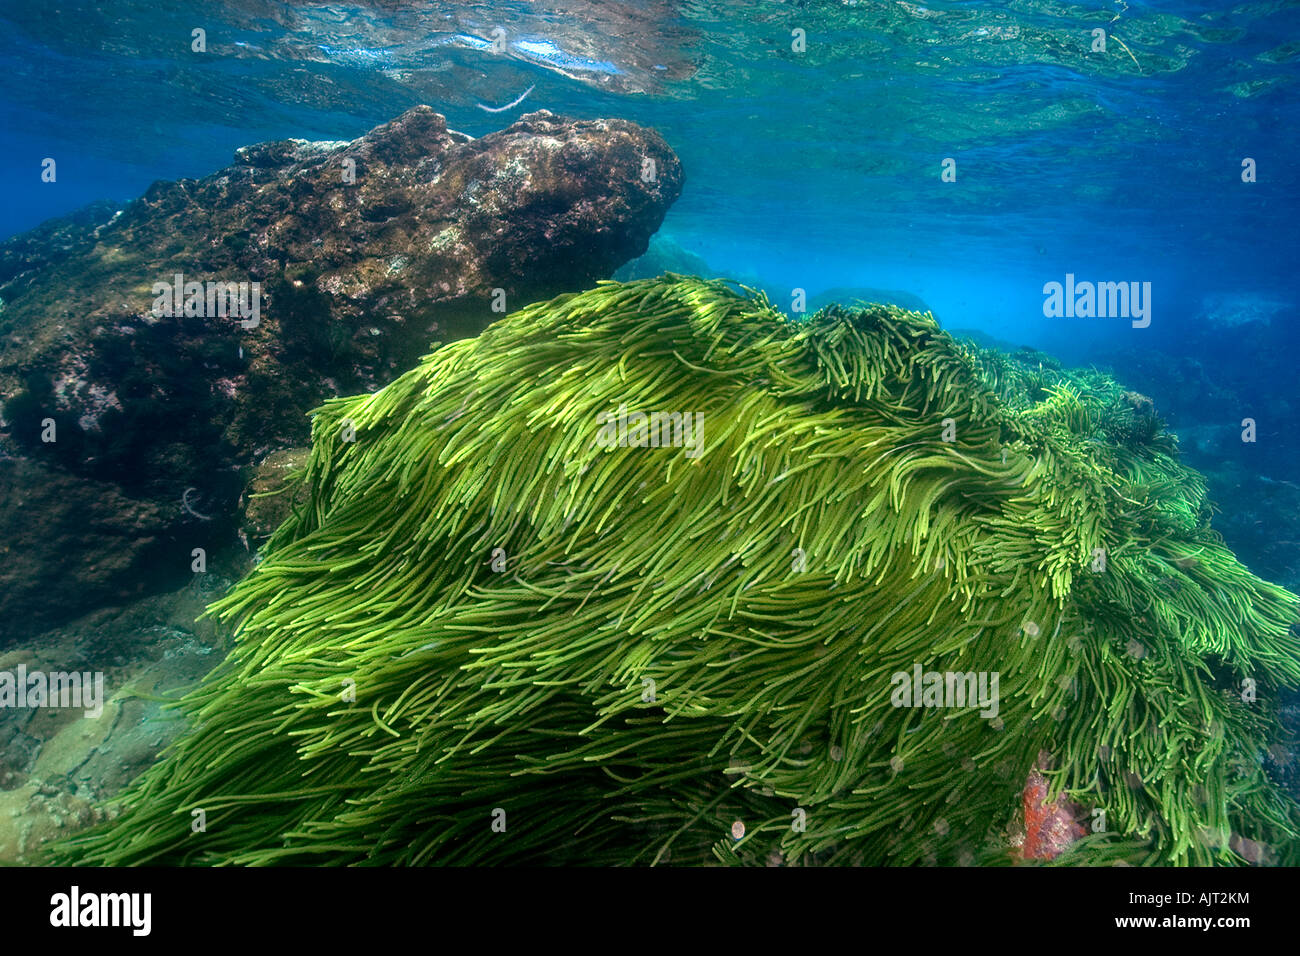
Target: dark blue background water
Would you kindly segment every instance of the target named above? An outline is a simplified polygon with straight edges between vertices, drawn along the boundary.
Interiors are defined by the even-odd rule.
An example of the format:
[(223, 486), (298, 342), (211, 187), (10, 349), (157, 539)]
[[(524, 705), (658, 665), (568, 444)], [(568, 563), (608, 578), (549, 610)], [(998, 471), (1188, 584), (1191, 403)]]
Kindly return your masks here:
[[(949, 327), (971, 327), (1080, 358), (1101, 338), (1122, 349), (1175, 341), (1213, 293), (1239, 293), (1293, 305), (1276, 320), (1294, 319), (1299, 124), (1300, 10), (1294, 4), (1258, 3), (1231, 8), (1202, 3), (1080, 5), (948, 3), (604, 2), (446, 4), (237, 2), (184, 4), (67, 0), (56, 5), (3, 2), (0, 15), (0, 236), (15, 233), (96, 198), (135, 198), (154, 180), (203, 176), (227, 164), (237, 146), (274, 138), (350, 139), (420, 101), (446, 113), (452, 126), (479, 136), (537, 107), (582, 116), (621, 116), (658, 127), (682, 157), (689, 181), (663, 230), (723, 274), (758, 277), (775, 289), (867, 286), (916, 292)], [(1139, 331), (1122, 319), (1044, 319), (1042, 285), (1069, 272), (1083, 279), (1152, 282), (1153, 323)], [(503, 57), (456, 37), (487, 37), (498, 25), (515, 45)], [(1104, 55), (1088, 49), (1096, 26), (1115, 36)], [(476, 106), (505, 104), (535, 85), (520, 108), (489, 114)], [(42, 158), (58, 160), (57, 183), (40, 182)], [(957, 159), (957, 183), (939, 181), (944, 157)], [(208, 53), (191, 52), (191, 29), (206, 29)], [(1241, 160), (1257, 160), (1259, 182), (1241, 182)], [(806, 30), (807, 52), (791, 51), (793, 28)]]

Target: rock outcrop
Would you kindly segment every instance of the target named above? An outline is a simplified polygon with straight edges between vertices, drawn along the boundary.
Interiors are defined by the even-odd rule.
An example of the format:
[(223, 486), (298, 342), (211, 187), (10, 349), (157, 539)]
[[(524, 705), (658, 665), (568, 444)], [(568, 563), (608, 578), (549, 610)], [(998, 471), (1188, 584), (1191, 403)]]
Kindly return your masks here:
[(204, 179), (159, 183), (118, 211), (100, 204), (0, 245), (0, 633), (0, 646), (91, 609), (175, 584), (191, 571), (196, 549), (218, 548), (234, 535), (233, 515), (249, 469), (272, 452), (305, 443), (310, 409), (329, 396), (377, 389), (407, 368), (434, 343), (473, 334), (502, 313), (562, 291), (584, 288), (642, 252), (683, 185), (680, 163), (655, 132), (621, 120), (566, 120), (541, 110), (478, 140), (451, 130), (430, 107), (417, 107), (352, 142), (279, 141), (240, 149), (234, 164)]

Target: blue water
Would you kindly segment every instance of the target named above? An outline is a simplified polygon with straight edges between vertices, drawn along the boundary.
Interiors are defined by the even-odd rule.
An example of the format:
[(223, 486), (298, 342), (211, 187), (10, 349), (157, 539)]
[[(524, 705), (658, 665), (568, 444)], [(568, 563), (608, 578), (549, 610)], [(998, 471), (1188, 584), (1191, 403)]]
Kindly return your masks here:
[[(1300, 9), (1290, 4), (1101, 4), (671, 2), (414, 4), (224, 3), (64, 2), (54, 9), (6, 1), (0, 13), (1, 236), (11, 235), (97, 198), (135, 198), (154, 180), (203, 176), (227, 164), (237, 146), (278, 137), (351, 139), (420, 101), (446, 113), (452, 126), (479, 136), (537, 107), (584, 117), (621, 116), (658, 128), (683, 159), (688, 184), (662, 230), (721, 274), (760, 276), (770, 290), (868, 286), (917, 293), (950, 328), (972, 328), (1081, 359), (1097, 344), (1139, 348), (1168, 337), (1214, 293), (1242, 293), (1294, 303), (1300, 114), (1296, 95)], [(1042, 313), (1043, 285), (1070, 273), (1081, 279), (1152, 282), (1153, 322), (1145, 331), (1113, 319), (1047, 319)], [(535, 86), (521, 106), (497, 115), (477, 107), (508, 102)], [(1107, 53), (1089, 52), (1092, 29), (1109, 29)], [(39, 181), (44, 157), (58, 160), (57, 183)], [(1258, 182), (1241, 182), (1242, 158), (1257, 161)], [(194, 27), (207, 30), (207, 53), (189, 49)], [(941, 161), (956, 159), (957, 182), (940, 182)], [(492, 52), (493, 29), (508, 37), (504, 54)], [(806, 52), (791, 50), (795, 28), (806, 32)]]
[[(1068, 364), (1100, 364), (1150, 401), (1178, 435), (1186, 462), (1203, 474), (1215, 507), (1213, 527), (1251, 571), (1300, 593), (1300, 392), (1293, 366), (1300, 351), (1300, 239), (1300, 2), (1268, 0), (1241, 3), (1029, 0), (994, 3), (905, 0), (507, 0), (449, 4), (424, 0), (58, 0), (0, 0), (0, 241), (99, 199), (128, 203), (159, 180), (198, 179), (229, 165), (237, 148), (274, 139), (352, 140), (419, 103), (445, 114), (451, 127), (481, 137), (538, 108), (578, 118), (621, 117), (656, 129), (680, 156), (687, 182), (654, 241), (702, 258), (710, 272), (762, 287), (779, 307), (832, 290), (872, 289), (922, 300), (948, 329), (1046, 350)], [(122, 663), (132, 647), (164, 660), (177, 682), (203, 673), (212, 648), (188, 629), (206, 590), (155, 610), (128, 605), (119, 622), (81, 617), (48, 644)], [(183, 577), (190, 574), (191, 541), (219, 510), (232, 511), (244, 475), (204, 467), (207, 456), (167, 401), (149, 393), (126, 435), (133, 439), (155, 420), (179, 435), (163, 449), (106, 442), (120, 471), (161, 461), (179, 476), (173, 510), (186, 509)], [(1067, 278), (1150, 287), (1150, 322), (1045, 315), (1044, 286)], [(129, 778), (121, 753), (143, 766), (154, 754), (134, 737), (120, 736), (82, 761), (97, 798)], [(82, 521), (75, 510), (29, 518), (41, 541), (68, 542), (73, 559), (156, 505), (152, 498), (107, 530), (59, 527)], [(46, 752), (35, 723), (31, 738), (0, 734), (0, 787)], [(35, 802), (3, 819), (27, 830), (57, 805)], [(144, 358), (129, 370), (138, 394), (155, 388)], [(1291, 731), (1300, 726), (1300, 698), (1280, 696)], [(94, 610), (134, 600), (105, 586)], [(54, 370), (20, 368), (22, 374), (55, 388)], [(1300, 796), (1295, 759), (1274, 756)], [(115, 763), (106, 783), (97, 779), (100, 752)], [(1258, 424), (1257, 442), (1238, 437), (1245, 419)], [(41, 181), (45, 159), (57, 162), (57, 181)], [(213, 561), (212, 594), (230, 569)], [(46, 586), (49, 563), (25, 580)], [(20, 409), (38, 405), (30, 383)], [(1247, 158), (1258, 179), (1242, 181)], [(0, 335), (22, 338), (7, 320)]]

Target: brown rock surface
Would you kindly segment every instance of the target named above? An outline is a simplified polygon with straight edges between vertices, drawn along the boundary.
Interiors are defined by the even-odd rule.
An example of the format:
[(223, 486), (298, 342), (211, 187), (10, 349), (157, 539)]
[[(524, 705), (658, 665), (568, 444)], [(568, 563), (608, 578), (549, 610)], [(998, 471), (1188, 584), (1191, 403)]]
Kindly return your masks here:
[[(236, 504), (249, 471), (270, 452), (306, 443), (309, 410), (332, 395), (377, 389), (411, 365), (431, 344), (475, 333), (500, 313), (566, 290), (582, 289), (642, 252), (682, 185), (676, 156), (656, 133), (622, 120), (566, 120), (541, 110), (477, 141), (447, 129), (444, 118), (427, 107), (416, 107), (352, 142), (279, 141), (240, 149), (233, 165), (203, 179), (160, 183), (113, 215), (100, 205), (0, 244), (0, 542), (0, 647), (88, 610), (175, 584), (190, 572), (194, 548), (211, 552), (232, 540)], [(191, 300), (193, 315), (158, 315), (156, 283), (173, 283), (176, 273), (189, 282), (259, 283), (260, 309), (252, 321), (206, 314), (212, 305), (204, 295)]]

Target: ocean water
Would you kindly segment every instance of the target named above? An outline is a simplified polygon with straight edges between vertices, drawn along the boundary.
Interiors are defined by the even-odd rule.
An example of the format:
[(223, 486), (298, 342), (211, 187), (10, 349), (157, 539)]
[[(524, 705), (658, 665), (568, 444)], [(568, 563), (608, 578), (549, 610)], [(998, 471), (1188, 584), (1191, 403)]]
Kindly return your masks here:
[[(651, 242), (653, 261), (761, 288), (777, 309), (798, 317), (806, 300), (885, 298), (930, 310), (943, 328), (1010, 351), (1028, 346), (1070, 367), (1099, 367), (1145, 398), (1178, 438), (1182, 460), (1206, 477), (1216, 530), (1250, 572), (1294, 591), (1300, 588), (1300, 396), (1293, 367), (1300, 350), (1300, 291), (1296, 283), (1300, 212), (1300, 7), (1287, 2), (911, 2), (907, 0), (567, 0), (471, 3), (358, 0), (346, 4), (260, 0), (184, 3), (65, 0), (56, 6), (0, 2), (0, 238), (9, 239), (100, 199), (124, 206), (160, 180), (199, 179), (227, 166), (238, 148), (274, 139), (350, 140), (422, 103), (446, 116), (449, 127), (480, 138), (537, 109), (579, 119), (622, 118), (656, 130), (680, 159), (686, 182)], [(221, 584), (189, 593), (164, 615), (178, 670), (150, 676), (162, 690), (185, 687), (228, 650), (228, 635), (187, 629), (195, 612), (249, 569), (234, 562)], [(26, 726), (3, 740), (12, 795), (33, 780), (54, 736)], [(1076, 315), (1074, 289), (1117, 282), (1133, 295), (1128, 313)], [(94, 770), (68, 815), (81, 814), (126, 782)], [(77, 647), (85, 667), (128, 667), (145, 643), (120, 636), (114, 661), (97, 661), (91, 642)], [(49, 637), (45, 624), (15, 631), (6, 667)], [(142, 596), (138, 590), (97, 600), (117, 609)], [(141, 708), (127, 717), (150, 729), (159, 715)], [(1295, 706), (1285, 687), (1271, 703), (1278, 712)], [(1052, 283), (1062, 286), (1060, 312), (1051, 309)], [(47, 157), (58, 163), (53, 182), (42, 175)]]
[[(1178, 322), (1211, 294), (1246, 294), (1287, 302), (1294, 250), (1289, 236), (1300, 189), (1287, 169), (1296, 147), (1295, 48), (1300, 15), (1291, 4), (1104, 4), (1100, 5), (723, 2), (712, 3), (286, 4), (60, 4), (56, 11), (7, 5), (2, 46), (5, 181), (24, 183), (34, 154), (64, 157), (58, 186), (13, 190), (0, 221), (0, 234), (12, 234), (93, 199), (134, 199), (153, 180), (200, 176), (224, 166), (237, 146), (276, 138), (350, 139), (418, 102), (434, 106), (457, 129), (480, 136), (530, 109), (631, 119), (659, 129), (682, 158), (690, 182), (662, 229), (723, 274), (758, 275), (774, 286), (815, 290), (856, 286), (903, 288), (923, 297), (942, 319), (1018, 341), (1068, 350), (1097, 340), (1130, 343), (1115, 323), (1043, 321), (1041, 287), (1067, 274), (1152, 283), (1158, 314), (1145, 338), (1177, 337)], [(504, 55), (480, 48), (496, 26), (510, 32)], [(490, 115), (477, 106), (505, 104), (529, 87), (534, 91), (517, 109)], [(191, 53), (190, 31), (207, 25), (211, 53)], [(1110, 30), (1106, 53), (1092, 52), (1094, 29)], [(956, 160), (956, 183), (940, 181), (945, 158)], [(1242, 183), (1243, 159), (1256, 160), (1257, 181)], [(805, 31), (806, 53), (792, 52), (793, 30)]]

